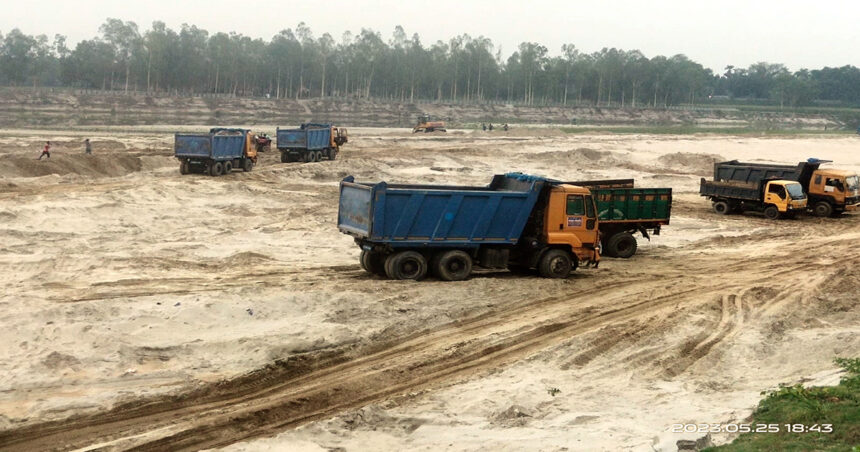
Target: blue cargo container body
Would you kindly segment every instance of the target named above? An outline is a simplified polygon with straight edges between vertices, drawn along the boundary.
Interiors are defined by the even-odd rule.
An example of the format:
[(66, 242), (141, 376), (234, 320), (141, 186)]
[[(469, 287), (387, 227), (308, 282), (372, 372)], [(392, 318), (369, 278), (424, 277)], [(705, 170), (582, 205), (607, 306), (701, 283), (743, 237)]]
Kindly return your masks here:
[(211, 145), (212, 143), (210, 135), (192, 134), (183, 134), (177, 133), (175, 136), (175, 156), (178, 158), (208, 158), (211, 154)]
[(490, 244), (517, 244), (545, 182), (539, 179), (523, 181), (497, 176), (488, 187), (472, 187), (417, 185), (390, 185), (383, 182), (371, 185), (354, 182), (352, 176), (342, 180), (338, 219), (339, 230), (361, 240), (393, 247), (447, 247), (474, 248)]
[(207, 134), (175, 134), (175, 157), (180, 158), (207, 158), (218, 161), (225, 161), (244, 157), (245, 144), (247, 131), (240, 129), (219, 129), (219, 133), (225, 131), (233, 134), (218, 134), (214, 132)]
[(276, 133), (278, 149), (313, 150), (322, 150), (330, 147), (331, 141), (331, 127), (325, 128), (287, 129), (282, 130), (278, 128)]
[(278, 128), (276, 132), (277, 146), (281, 154), (281, 163), (296, 162), (318, 162), (324, 159), (335, 160), (340, 146), (348, 141), (345, 129), (339, 129), (330, 124), (307, 123), (296, 129), (282, 129)]
[(176, 133), (174, 147), (176, 158), (180, 160), (180, 174), (186, 174), (196, 172), (208, 173), (214, 176), (230, 173), (233, 168), (240, 168), (246, 171), (250, 171), (256, 161), (256, 153), (247, 151), (249, 136), (250, 131), (243, 129), (214, 128), (207, 134), (192, 134)]

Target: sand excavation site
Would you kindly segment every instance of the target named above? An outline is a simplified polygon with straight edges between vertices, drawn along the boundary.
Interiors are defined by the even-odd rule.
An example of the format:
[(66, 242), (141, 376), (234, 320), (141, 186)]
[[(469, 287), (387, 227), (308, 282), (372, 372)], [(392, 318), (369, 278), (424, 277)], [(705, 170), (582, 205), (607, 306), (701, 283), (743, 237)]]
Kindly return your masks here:
[[(860, 172), (860, 141), (856, 138), (765, 138), (718, 136), (568, 135), (551, 129), (413, 134), (404, 129), (352, 129), (338, 161), (281, 164), (275, 151), (265, 154), (254, 171), (213, 178), (197, 174), (181, 176), (172, 153), (172, 127), (90, 131), (0, 130), (0, 342), (0, 450), (226, 450), (230, 451), (421, 450), (677, 450), (676, 441), (702, 435), (671, 433), (672, 424), (742, 422), (765, 391), (783, 383), (833, 384), (840, 378), (832, 359), (860, 354), (860, 216), (770, 221), (756, 214), (717, 216), (697, 193), (699, 178), (711, 175), (714, 160), (797, 162), (812, 156), (837, 162), (831, 165)], [(630, 259), (604, 259), (598, 268), (579, 269), (566, 281), (484, 270), (461, 282), (384, 280), (362, 271), (353, 239), (337, 231), (338, 181), (351, 174), (361, 181), (486, 185), (493, 174), (520, 171), (562, 179), (635, 178), (638, 186), (674, 188), (671, 224), (649, 242), (640, 238), (638, 254)], [(56, 143), (50, 161), (35, 161), (46, 138)], [(83, 155), (83, 137), (94, 140), (94, 156)]]

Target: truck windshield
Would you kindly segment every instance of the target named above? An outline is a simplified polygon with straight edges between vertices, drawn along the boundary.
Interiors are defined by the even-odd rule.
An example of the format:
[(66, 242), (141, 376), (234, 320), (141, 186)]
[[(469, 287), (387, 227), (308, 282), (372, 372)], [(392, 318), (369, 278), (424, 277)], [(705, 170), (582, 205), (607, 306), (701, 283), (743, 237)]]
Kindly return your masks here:
[(850, 176), (846, 177), (846, 185), (848, 190), (850, 191), (854, 191), (860, 188), (860, 177), (856, 176)]
[(796, 200), (803, 199), (806, 197), (804, 193), (800, 184), (795, 183), (793, 184), (786, 184), (786, 188), (791, 198)]

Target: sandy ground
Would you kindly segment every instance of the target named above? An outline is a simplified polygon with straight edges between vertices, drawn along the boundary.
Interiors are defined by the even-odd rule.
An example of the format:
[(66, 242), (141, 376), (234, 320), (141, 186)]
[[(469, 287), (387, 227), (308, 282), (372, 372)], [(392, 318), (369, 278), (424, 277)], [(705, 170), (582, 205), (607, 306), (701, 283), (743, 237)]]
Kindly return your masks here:
[[(0, 131), (0, 318), (4, 327), (0, 335), (0, 443), (11, 450), (70, 449), (98, 444), (108, 449), (221, 448), (233, 451), (284, 450), (676, 450), (675, 441), (702, 435), (670, 433), (673, 424), (743, 422), (765, 389), (796, 382), (830, 383), (839, 380), (831, 359), (860, 353), (859, 217), (831, 219), (803, 218), (772, 223), (757, 215), (717, 217), (696, 193), (699, 178), (710, 174), (714, 159), (796, 162), (811, 157), (836, 160), (839, 167), (860, 171), (857, 138), (751, 138), (702, 136), (568, 135), (548, 129), (512, 130), (507, 134), (464, 131), (415, 135), (395, 129), (351, 129), (351, 140), (336, 162), (280, 165), (274, 152), (265, 155), (252, 173), (237, 172), (226, 177), (180, 176), (171, 152), (172, 136), (150, 127), (118, 131)], [(336, 229), (337, 183), (348, 174), (365, 181), (485, 185), (493, 174), (519, 170), (562, 179), (635, 178), (639, 186), (674, 187), (673, 222), (629, 260), (605, 259), (598, 269), (583, 269), (564, 282), (485, 271), (462, 283), (385, 281), (365, 274), (358, 265), (358, 248)], [(57, 143), (50, 161), (35, 161), (44, 138)], [(94, 156), (82, 156), (82, 136), (94, 140)]]

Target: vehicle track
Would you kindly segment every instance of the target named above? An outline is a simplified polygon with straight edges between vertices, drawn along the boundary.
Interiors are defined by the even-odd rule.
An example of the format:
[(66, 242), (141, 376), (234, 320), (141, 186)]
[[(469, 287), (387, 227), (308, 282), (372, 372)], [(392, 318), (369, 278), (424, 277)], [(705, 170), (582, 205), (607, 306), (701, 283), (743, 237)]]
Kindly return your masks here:
[[(684, 371), (740, 328), (751, 307), (743, 301), (744, 290), (753, 279), (785, 286), (797, 281), (791, 269), (802, 264), (773, 266), (770, 255), (745, 259), (745, 265), (758, 271), (742, 277), (726, 277), (741, 270), (737, 265), (726, 265), (727, 256), (718, 253), (682, 261), (663, 277), (632, 278), (624, 284), (597, 285), (569, 295), (537, 299), (454, 322), (390, 342), (299, 359), (230, 381), (217, 383), (183, 395), (147, 399), (93, 415), (75, 417), (64, 421), (36, 424), (0, 433), (0, 446), (5, 450), (69, 450), (88, 446), (108, 450), (191, 450), (222, 446), (242, 440), (265, 435), (389, 397), (447, 384), (491, 369), (501, 367), (576, 337), (606, 328), (618, 335), (639, 331), (643, 319), (655, 317), (666, 319), (677, 309), (699, 309), (720, 299), (720, 316), (714, 328), (682, 349), (658, 357), (670, 377)], [(667, 282), (686, 273), (682, 290), (666, 290)], [(612, 341), (596, 343), (597, 354), (612, 346)], [(851, 253), (844, 265), (858, 261), (857, 253)]]

